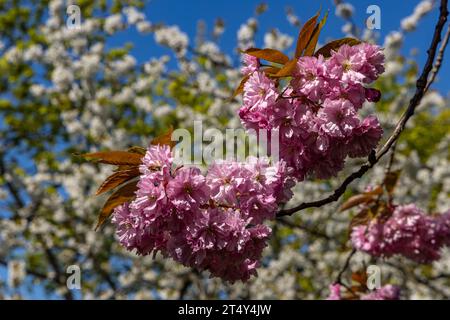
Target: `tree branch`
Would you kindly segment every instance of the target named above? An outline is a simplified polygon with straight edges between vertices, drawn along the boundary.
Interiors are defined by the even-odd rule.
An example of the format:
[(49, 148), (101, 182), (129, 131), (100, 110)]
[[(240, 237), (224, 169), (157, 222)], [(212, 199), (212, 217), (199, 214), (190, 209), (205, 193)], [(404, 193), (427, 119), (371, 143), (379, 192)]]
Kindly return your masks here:
[(305, 202), (295, 207), (289, 209), (281, 210), (276, 215), (281, 216), (291, 215), (307, 208), (316, 207), (320, 207), (324, 205), (338, 200), (343, 195), (346, 190), (347, 186), (355, 180), (360, 178), (380, 160), (389, 150), (397, 140), (404, 129), (406, 124), (409, 119), (413, 115), (416, 108), (420, 103), (422, 98), (427, 90), (434, 80), (440, 67), (448, 38), (447, 33), (438, 55), (432, 76), (429, 78), (436, 55), (438, 45), (441, 40), (441, 34), (444, 26), (447, 20), (448, 13), (447, 6), (447, 0), (442, 0), (440, 6), (440, 13), (439, 17), (430, 46), (427, 52), (428, 57), (421, 74), (416, 83), (416, 90), (414, 95), (411, 99), (407, 108), (399, 120), (393, 132), (384, 145), (375, 154), (374, 150), (369, 156), (367, 163), (363, 165), (356, 171), (349, 175), (335, 191), (332, 195), (320, 200), (309, 202)]

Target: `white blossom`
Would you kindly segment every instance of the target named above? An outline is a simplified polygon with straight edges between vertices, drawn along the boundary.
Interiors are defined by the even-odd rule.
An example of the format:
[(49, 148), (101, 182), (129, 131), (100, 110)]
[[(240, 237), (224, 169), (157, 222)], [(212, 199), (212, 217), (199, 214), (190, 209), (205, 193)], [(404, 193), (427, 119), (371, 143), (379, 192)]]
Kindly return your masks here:
[(336, 6), (335, 13), (338, 16), (344, 19), (348, 19), (352, 17), (354, 12), (354, 7), (349, 3), (341, 3)]

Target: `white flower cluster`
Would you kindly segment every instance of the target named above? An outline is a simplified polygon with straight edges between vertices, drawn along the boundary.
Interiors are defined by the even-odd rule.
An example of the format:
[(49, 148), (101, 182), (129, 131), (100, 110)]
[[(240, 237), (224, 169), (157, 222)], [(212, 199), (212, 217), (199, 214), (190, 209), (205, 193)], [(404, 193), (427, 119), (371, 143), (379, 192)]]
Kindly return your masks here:
[(425, 16), (428, 12), (432, 10), (433, 6), (433, 1), (431, 0), (422, 0), (415, 8), (413, 14), (401, 20), (401, 27), (403, 31), (408, 32), (414, 31), (416, 28), (420, 19)]

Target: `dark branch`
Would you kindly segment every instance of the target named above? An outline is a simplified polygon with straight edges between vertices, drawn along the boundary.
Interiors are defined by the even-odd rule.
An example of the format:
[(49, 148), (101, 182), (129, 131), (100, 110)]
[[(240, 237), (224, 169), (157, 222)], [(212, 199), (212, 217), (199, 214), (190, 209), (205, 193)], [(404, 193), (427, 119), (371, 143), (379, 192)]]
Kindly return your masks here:
[[(326, 198), (311, 202), (305, 202), (295, 207), (289, 209), (281, 210), (276, 215), (281, 216), (291, 215), (306, 208), (319, 207), (338, 200), (344, 193), (349, 184), (361, 177), (379, 161), (389, 150), (397, 140), (404, 129), (407, 122), (411, 117), (419, 104), (426, 91), (434, 80), (437, 73), (440, 67), (440, 62), (436, 61), (434, 75), (427, 81), (433, 68), (433, 64), (435, 59), (438, 45), (441, 40), (441, 36), (443, 28), (447, 20), (448, 13), (447, 6), (447, 0), (441, 0), (439, 20), (436, 25), (434, 33), (428, 53), (428, 57), (421, 74), (416, 83), (416, 90), (414, 95), (410, 101), (408, 107), (399, 120), (394, 131), (383, 146), (376, 153), (372, 152), (368, 159), (367, 163), (360, 167), (360, 169), (348, 176), (340, 186), (335, 190), (333, 194)], [(445, 50), (446, 44), (444, 43), (440, 50), (438, 59), (442, 60), (439, 56), (443, 56)]]
[[(25, 269), (25, 270), (27, 274), (43, 280), (49, 280), (49, 278), (47, 274), (41, 272), (28, 268)], [(8, 266), (8, 262), (0, 259), (0, 265), (2, 265), (6, 267)], [(50, 279), (53, 280), (57, 280), (55, 279)]]

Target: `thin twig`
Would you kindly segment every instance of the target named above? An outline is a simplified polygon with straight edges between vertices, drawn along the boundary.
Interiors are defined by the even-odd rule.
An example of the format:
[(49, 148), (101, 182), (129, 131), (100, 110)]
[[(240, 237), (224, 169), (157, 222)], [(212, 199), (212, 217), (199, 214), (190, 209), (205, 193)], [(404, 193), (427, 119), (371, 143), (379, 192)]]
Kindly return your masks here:
[[(48, 280), (50, 279), (48, 275), (39, 271), (28, 268), (25, 269), (25, 270), (28, 275), (31, 275), (44, 280)], [(0, 265), (2, 265), (6, 267), (8, 266), (8, 262), (0, 259)], [(54, 280), (60, 284), (64, 284), (63, 283), (59, 283), (58, 279), (52, 279), (50, 280)]]
[[(440, 13), (428, 53), (428, 57), (421, 74), (416, 83), (416, 91), (407, 108), (399, 120), (394, 131), (383, 146), (377, 152), (373, 152), (369, 155), (368, 162), (363, 165), (356, 171), (349, 175), (335, 191), (332, 195), (320, 200), (309, 202), (304, 202), (299, 205), (289, 209), (281, 210), (277, 213), (277, 216), (284, 216), (293, 214), (304, 209), (314, 207), (320, 207), (326, 204), (336, 201), (345, 193), (347, 186), (355, 180), (362, 177), (368, 171), (386, 154), (397, 140), (404, 129), (407, 122), (414, 112), (426, 91), (426, 88), (430, 86), (434, 78), (428, 80), (436, 55), (438, 45), (441, 40), (441, 34), (444, 26), (447, 20), (448, 13), (447, 6), (447, 0), (441, 0)], [(440, 49), (439, 55), (442, 57), (445, 51), (445, 46)], [(436, 64), (438, 59), (442, 62), (442, 58), (437, 57)], [(436, 74), (439, 69), (435, 65)]]

